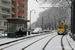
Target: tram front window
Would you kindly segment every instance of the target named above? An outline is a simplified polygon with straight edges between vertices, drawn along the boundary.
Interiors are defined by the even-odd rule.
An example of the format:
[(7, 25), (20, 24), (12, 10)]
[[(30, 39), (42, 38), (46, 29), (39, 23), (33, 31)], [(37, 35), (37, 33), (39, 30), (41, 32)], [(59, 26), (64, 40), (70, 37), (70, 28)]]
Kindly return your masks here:
[(59, 29), (62, 29), (64, 27), (59, 27)]

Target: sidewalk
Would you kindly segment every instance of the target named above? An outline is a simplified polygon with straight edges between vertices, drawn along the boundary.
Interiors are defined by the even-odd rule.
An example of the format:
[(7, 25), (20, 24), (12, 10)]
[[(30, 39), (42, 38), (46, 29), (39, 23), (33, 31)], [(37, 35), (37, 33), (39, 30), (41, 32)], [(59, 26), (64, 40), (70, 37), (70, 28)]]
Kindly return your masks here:
[(25, 37), (13, 38), (0, 38), (0, 44), (12, 41), (16, 40), (27, 37), (36, 35), (38, 34), (30, 34), (32, 35), (23, 36)]
[(46, 33), (41, 33), (39, 34), (32, 34), (28, 35), (27, 33), (27, 36), (20, 37), (16, 38), (0, 38), (0, 44), (1, 44), (12, 41), (17, 40), (19, 39), (28, 37), (36, 35), (44, 34)]
[(75, 50), (75, 41), (73, 41), (73, 40), (69, 35), (69, 33), (66, 37), (68, 40), (73, 49)]

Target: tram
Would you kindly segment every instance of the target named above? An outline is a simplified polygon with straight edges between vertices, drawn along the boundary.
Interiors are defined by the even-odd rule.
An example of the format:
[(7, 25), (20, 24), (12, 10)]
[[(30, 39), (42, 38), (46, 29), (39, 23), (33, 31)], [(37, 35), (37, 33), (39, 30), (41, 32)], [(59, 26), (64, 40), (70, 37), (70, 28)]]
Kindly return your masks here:
[(64, 24), (66, 23), (59, 22), (61, 23), (57, 23), (57, 34), (60, 35), (58, 34), (63, 34), (64, 35), (68, 33), (68, 25)]

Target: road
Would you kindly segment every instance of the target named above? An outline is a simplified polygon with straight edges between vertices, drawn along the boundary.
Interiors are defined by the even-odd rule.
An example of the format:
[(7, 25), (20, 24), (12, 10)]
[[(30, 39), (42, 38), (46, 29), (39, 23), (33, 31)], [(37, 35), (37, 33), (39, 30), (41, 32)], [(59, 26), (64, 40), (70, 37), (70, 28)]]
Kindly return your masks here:
[(71, 46), (69, 44), (66, 37), (68, 34), (64, 36), (65, 35), (57, 35), (57, 32), (53, 32), (52, 34), (51, 32), (48, 34), (43, 35), (30, 38), (18, 41), (7, 45), (1, 46), (0, 49), (7, 50), (72, 50)]

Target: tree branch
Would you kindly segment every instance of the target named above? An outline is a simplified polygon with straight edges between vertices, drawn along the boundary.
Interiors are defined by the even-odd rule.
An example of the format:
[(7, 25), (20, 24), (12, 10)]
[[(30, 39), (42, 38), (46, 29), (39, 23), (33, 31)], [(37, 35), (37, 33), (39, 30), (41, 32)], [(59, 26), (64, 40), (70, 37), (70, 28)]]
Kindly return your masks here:
[[(45, 7), (44, 7), (38, 2), (40, 1), (35, 0), (41, 5), (39, 6), (42, 6), (42, 8), (46, 10)], [(47, 1), (48, 0), (46, 0), (46, 1)]]
[[(70, 9), (71, 7), (71, 6), (68, 0), (66, 0), (68, 2)], [(72, 0), (71, 1), (72, 3)]]

